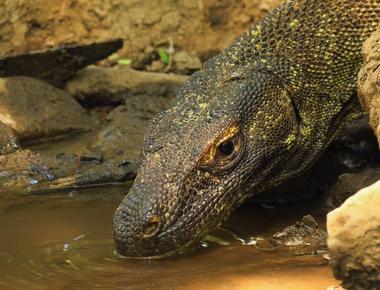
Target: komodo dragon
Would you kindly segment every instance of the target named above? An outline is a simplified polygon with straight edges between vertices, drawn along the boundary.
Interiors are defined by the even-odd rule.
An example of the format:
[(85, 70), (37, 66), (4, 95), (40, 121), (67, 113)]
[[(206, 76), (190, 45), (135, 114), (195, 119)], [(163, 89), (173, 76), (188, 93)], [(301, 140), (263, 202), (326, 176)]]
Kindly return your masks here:
[(376, 28), (380, 17), (380, 0), (288, 0), (241, 36), (220, 54), (205, 63), (203, 69), (192, 75), (178, 94), (177, 104), (172, 108), (160, 114), (151, 121), (145, 140), (142, 163), (132, 188), (114, 214), (114, 234), (117, 252), (124, 256), (137, 257), (164, 257), (180, 254), (196, 247), (205, 235), (220, 225), (237, 207), (254, 194), (271, 188), (306, 171), (321, 154), (348, 122), (363, 114), (360, 107), (356, 92), (357, 73), (361, 65), (361, 48), (363, 43)]

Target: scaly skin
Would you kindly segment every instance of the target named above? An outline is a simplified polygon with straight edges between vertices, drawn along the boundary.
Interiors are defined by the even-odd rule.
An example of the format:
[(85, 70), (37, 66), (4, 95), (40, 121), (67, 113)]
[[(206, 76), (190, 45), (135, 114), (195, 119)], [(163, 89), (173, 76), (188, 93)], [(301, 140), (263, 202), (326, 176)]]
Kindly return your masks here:
[(175, 106), (152, 120), (145, 140), (143, 161), (132, 188), (116, 211), (114, 217), (114, 233), (117, 251), (122, 255), (137, 257), (164, 257), (182, 253), (197, 246), (199, 241), (209, 232), (217, 227), (243, 202), (255, 193), (268, 189), (284, 181), (303, 173), (319, 156), (348, 122), (362, 113), (356, 95), (356, 77), (361, 64), (361, 45), (376, 27), (380, 19), (380, 0), (293, 0), (272, 11), (266, 18), (240, 37), (222, 53), (207, 62), (202, 70), (192, 75), (180, 92)]

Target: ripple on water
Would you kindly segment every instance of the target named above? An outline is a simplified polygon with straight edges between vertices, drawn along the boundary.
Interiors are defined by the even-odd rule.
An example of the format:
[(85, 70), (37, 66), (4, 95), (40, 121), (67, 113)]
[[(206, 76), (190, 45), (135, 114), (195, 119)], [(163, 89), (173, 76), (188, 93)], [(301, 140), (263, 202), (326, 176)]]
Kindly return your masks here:
[[(185, 256), (162, 260), (139, 260), (121, 259), (114, 254), (114, 244), (112, 238), (112, 214), (123, 196), (117, 193), (116, 198), (95, 200), (69, 197), (51, 199), (47, 198), (39, 198), (37, 203), (32, 196), (30, 203), (17, 204), (0, 213), (0, 231), (3, 231), (0, 241), (0, 289), (50, 289), (201, 289), (252, 289), (269, 290), (281, 283), (283, 289), (326, 289), (330, 284), (338, 284), (332, 277), (326, 261), (319, 257), (296, 257), (277, 251), (264, 251), (255, 246), (257, 240), (250, 237), (263, 234), (269, 226), (245, 222), (268, 220), (276, 224), (274, 220), (252, 215), (256, 210), (240, 211), (231, 219), (235, 232), (219, 232), (216, 237), (211, 237), (204, 243), (207, 247)], [(273, 211), (267, 214), (273, 217)]]

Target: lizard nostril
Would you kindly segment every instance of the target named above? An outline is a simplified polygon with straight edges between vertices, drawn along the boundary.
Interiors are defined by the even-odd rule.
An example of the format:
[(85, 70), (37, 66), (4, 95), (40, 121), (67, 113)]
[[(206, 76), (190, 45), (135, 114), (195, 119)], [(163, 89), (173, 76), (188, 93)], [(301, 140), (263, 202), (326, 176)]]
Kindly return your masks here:
[(145, 224), (142, 230), (142, 237), (145, 238), (151, 238), (155, 236), (159, 232), (161, 225), (161, 221), (159, 217), (157, 216), (153, 216), (150, 220), (150, 221)]

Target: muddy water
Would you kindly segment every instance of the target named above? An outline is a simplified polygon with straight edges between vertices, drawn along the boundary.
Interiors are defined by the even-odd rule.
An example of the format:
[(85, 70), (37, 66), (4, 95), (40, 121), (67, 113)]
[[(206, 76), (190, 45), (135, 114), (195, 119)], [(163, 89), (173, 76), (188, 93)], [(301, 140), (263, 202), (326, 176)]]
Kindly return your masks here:
[[(112, 215), (128, 187), (104, 187), (42, 195), (12, 197), (12, 194), (1, 194), (0, 202), (0, 289), (165, 289), (288, 289), (317, 290), (339, 285), (332, 275), (325, 260), (321, 255), (298, 256), (282, 250), (263, 250), (251, 245), (246, 245), (225, 231), (218, 234), (223, 240), (208, 242), (195, 252), (182, 257), (152, 261), (120, 259), (113, 253), (112, 226)], [(247, 240), (251, 237), (269, 236), (273, 231), (291, 223), (303, 215), (303, 211), (287, 208), (276, 211), (249, 205), (238, 210), (227, 223), (227, 227), (238, 233), (240, 238)]]

